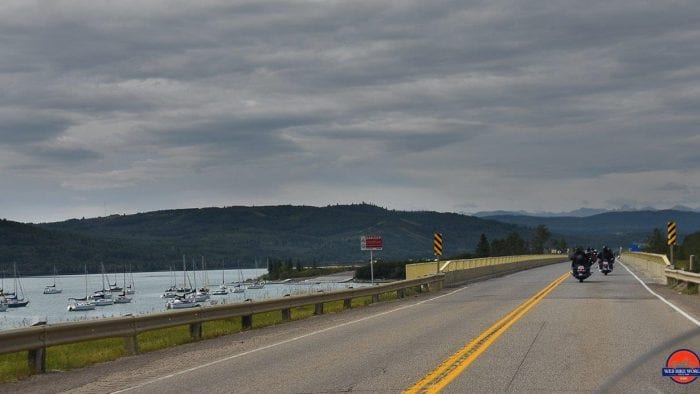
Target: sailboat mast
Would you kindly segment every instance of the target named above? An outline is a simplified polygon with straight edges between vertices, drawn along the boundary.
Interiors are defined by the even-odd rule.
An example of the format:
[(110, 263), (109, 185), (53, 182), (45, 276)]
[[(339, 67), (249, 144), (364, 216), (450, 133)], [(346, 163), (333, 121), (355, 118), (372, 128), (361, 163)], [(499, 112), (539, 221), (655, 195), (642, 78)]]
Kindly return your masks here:
[(187, 285), (186, 266), (186, 258), (184, 253), (183, 256), (183, 287), (184, 289)]

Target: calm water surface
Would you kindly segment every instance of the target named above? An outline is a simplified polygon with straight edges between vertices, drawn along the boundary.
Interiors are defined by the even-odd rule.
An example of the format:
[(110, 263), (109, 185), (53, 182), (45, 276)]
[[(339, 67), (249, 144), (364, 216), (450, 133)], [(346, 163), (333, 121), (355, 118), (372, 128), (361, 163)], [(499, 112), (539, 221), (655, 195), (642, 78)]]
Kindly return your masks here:
[[(26, 307), (16, 308), (8, 308), (6, 312), (0, 312), (0, 329), (8, 329), (28, 326), (38, 320), (45, 320), (49, 323), (95, 319), (133, 314), (135, 315), (166, 311), (166, 300), (160, 296), (173, 283), (173, 275), (169, 272), (146, 272), (133, 274), (135, 294), (128, 296), (132, 298), (132, 303), (97, 307), (94, 311), (67, 312), (68, 298), (72, 297), (83, 298), (86, 292), (85, 275), (56, 276), (56, 285), (64, 291), (59, 294), (43, 294), (44, 287), (53, 283), (53, 277), (22, 277), (17, 287), (21, 284), (24, 294), (30, 301)], [(221, 304), (240, 303), (247, 299), (258, 300), (281, 297), (287, 294), (294, 295), (312, 294), (321, 291), (341, 290), (352, 286), (357, 287), (363, 284), (347, 283), (319, 283), (308, 281), (295, 284), (266, 284), (264, 288), (247, 290), (243, 293), (230, 294), (223, 296), (211, 296)], [(224, 270), (223, 280), (227, 283), (256, 278), (266, 273), (265, 269)], [(199, 272), (196, 279), (199, 288), (207, 276), (210, 289), (214, 290), (222, 283), (222, 270), (211, 271), (206, 274)], [(89, 294), (103, 288), (102, 274), (89, 274), (87, 278), (87, 286)], [(108, 274), (109, 281), (122, 287), (124, 279), (122, 274)], [(5, 277), (2, 286), (6, 291), (14, 291), (14, 278)], [(174, 274), (178, 287), (183, 281), (183, 274), (181, 271)], [(193, 280), (192, 272), (188, 279)]]

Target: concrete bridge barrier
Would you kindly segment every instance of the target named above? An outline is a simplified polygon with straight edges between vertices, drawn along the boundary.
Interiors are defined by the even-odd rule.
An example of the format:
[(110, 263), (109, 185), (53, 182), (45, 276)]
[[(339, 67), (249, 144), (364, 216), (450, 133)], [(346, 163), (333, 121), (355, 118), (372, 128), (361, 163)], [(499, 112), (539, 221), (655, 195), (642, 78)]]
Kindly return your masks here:
[(567, 261), (569, 256), (558, 254), (534, 255), (504, 256), (472, 259), (452, 260), (412, 264), (406, 265), (406, 277), (412, 279), (443, 273), (445, 277), (444, 286), (456, 286), (477, 280), (481, 280), (555, 263)]

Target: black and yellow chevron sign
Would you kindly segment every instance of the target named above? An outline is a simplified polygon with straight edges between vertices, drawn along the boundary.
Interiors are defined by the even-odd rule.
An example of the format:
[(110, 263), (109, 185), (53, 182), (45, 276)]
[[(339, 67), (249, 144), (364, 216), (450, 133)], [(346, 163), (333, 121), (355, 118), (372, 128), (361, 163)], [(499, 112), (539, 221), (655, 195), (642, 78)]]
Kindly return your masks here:
[(668, 222), (668, 235), (667, 242), (668, 246), (677, 245), (677, 227), (675, 222)]
[(433, 243), (434, 249), (434, 255), (437, 256), (442, 256), (443, 250), (443, 238), (442, 233), (435, 233), (434, 236), (434, 245)]

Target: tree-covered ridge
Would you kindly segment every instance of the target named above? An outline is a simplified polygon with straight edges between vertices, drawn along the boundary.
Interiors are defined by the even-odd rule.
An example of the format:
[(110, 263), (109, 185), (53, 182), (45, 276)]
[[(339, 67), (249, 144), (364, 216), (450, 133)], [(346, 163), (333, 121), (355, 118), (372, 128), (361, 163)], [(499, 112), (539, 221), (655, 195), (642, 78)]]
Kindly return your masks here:
[(0, 263), (18, 262), (24, 273), (50, 273), (55, 263), (61, 273), (81, 272), (83, 263), (95, 264), (103, 261), (110, 271), (121, 270), (124, 264), (131, 264), (135, 270), (167, 269), (169, 265), (179, 266), (183, 254), (203, 257), (219, 262), (223, 259), (233, 266), (239, 262), (244, 267), (252, 267), (257, 259), (260, 266), (269, 258), (302, 260), (307, 266), (315, 262), (320, 265), (359, 263), (369, 260), (368, 252), (360, 251), (360, 235), (383, 235), (385, 248), (374, 255), (389, 261), (432, 258), (432, 237), (436, 230), (445, 235), (445, 257), (472, 252), (481, 232), (496, 238), (516, 232), (529, 239), (529, 230), (518, 226), (452, 213), (394, 211), (367, 204), (320, 207), (294, 206), (232, 207), (170, 210), (87, 219), (75, 219), (62, 222), (33, 225), (17, 223), (6, 227), (0, 242)]

